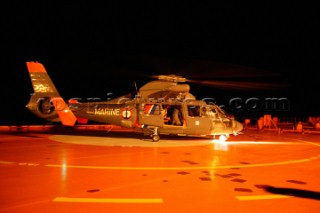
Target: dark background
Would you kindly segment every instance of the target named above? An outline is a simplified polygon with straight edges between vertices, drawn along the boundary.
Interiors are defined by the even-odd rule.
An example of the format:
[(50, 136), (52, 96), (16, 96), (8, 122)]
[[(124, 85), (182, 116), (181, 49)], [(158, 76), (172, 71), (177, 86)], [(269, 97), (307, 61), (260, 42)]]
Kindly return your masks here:
[(266, 113), (281, 117), (297, 117), (320, 116), (320, 110), (318, 90), (320, 85), (318, 68), (319, 44), (316, 32), (319, 25), (316, 6), (305, 3), (289, 1), (273, 3), (269, 2), (239, 3), (232, 2), (220, 3), (182, 2), (178, 3), (154, 2), (145, 3), (110, 1), (100, 3), (82, 0), (70, 3), (19, 1), (3, 4), (1, 10), (1, 89), (0, 125), (35, 124), (43, 122), (34, 117), (25, 107), (33, 91), (25, 62), (30, 61), (38, 61), (44, 64), (61, 95), (66, 99), (77, 97), (83, 98), (98, 97), (105, 100), (108, 93), (113, 93), (115, 97), (135, 91), (135, 82), (139, 88), (152, 79), (151, 76), (161, 74), (174, 74), (197, 80), (230, 80), (268, 83), (276, 85), (276, 90), (264, 87), (245, 90), (233, 87), (227, 89), (196, 84), (191, 84), (191, 92), (199, 99), (210, 97), (215, 99), (219, 105), (228, 105), (228, 99), (239, 97), (245, 100), (251, 97), (256, 97), (262, 100), (269, 97), (286, 98), (290, 101), (290, 109), (285, 111), (251, 111), (231, 112), (238, 116), (260, 116)]

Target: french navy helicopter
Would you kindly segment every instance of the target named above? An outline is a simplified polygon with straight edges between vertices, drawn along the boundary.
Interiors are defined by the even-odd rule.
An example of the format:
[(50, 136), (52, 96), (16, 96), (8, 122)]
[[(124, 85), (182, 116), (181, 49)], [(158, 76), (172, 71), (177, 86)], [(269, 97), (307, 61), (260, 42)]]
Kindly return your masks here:
[(150, 81), (140, 88), (134, 96), (130, 95), (125, 95), (108, 101), (84, 102), (78, 99), (71, 99), (65, 102), (56, 89), (45, 68), (40, 62), (26, 62), (29, 74), (31, 79), (34, 92), (26, 106), (32, 113), (41, 118), (53, 122), (60, 122), (64, 125), (69, 126), (73, 126), (84, 121), (93, 121), (101, 123), (105, 123), (138, 130), (151, 137), (154, 142), (159, 141), (161, 134), (174, 135), (219, 137), (219, 139), (224, 141), (231, 135), (238, 135), (243, 129), (243, 125), (232, 117), (227, 115), (220, 107), (215, 104), (208, 104), (202, 100), (198, 100), (190, 92), (190, 87), (186, 78), (174, 75), (159, 75), (156, 80)]

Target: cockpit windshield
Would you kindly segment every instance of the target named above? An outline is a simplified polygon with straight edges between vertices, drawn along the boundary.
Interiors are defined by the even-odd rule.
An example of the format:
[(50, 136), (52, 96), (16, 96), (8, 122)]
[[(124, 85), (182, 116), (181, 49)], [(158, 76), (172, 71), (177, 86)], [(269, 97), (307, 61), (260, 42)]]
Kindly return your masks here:
[(203, 106), (201, 112), (202, 112), (202, 116), (210, 118), (215, 118), (213, 119), (222, 118), (226, 118), (227, 116), (226, 114), (222, 109), (215, 105), (206, 105), (208, 106)]
[(208, 105), (204, 102), (198, 101), (189, 101), (187, 105), (187, 110), (188, 116), (193, 117), (202, 117), (216, 119), (228, 118), (227, 114), (225, 113), (223, 109), (222, 110), (219, 106), (212, 104)]

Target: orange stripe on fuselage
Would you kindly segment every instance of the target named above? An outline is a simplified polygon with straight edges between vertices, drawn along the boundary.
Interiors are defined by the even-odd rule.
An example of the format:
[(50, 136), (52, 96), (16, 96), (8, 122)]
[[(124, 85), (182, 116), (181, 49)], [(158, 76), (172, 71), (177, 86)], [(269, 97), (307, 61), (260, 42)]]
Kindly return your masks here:
[(45, 68), (44, 67), (41, 63), (35, 62), (26, 62), (27, 66), (29, 72), (46, 72)]

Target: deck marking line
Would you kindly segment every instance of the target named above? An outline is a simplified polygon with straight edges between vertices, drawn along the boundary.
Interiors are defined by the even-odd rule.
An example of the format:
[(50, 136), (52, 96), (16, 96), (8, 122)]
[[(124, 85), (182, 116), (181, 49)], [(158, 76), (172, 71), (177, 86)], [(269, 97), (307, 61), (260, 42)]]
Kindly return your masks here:
[(62, 197), (58, 197), (54, 199), (53, 202), (65, 202), (84, 203), (163, 203), (163, 199), (159, 198), (150, 199), (146, 198), (142, 198), (138, 199), (134, 198), (72, 198)]
[(0, 164), (6, 164), (7, 165), (14, 164), (14, 162), (6, 161), (0, 161)]
[(305, 142), (309, 144), (315, 145), (316, 146), (320, 146), (320, 144), (317, 143), (304, 141)]
[(294, 196), (280, 195), (257, 195), (253, 196), (237, 196), (235, 197), (239, 200), (245, 201), (246, 200), (258, 200), (273, 199), (287, 198), (291, 198)]
[(283, 165), (287, 164), (298, 163), (307, 162), (313, 160), (310, 158), (306, 159), (304, 159), (288, 161), (281, 162), (267, 163), (258, 164), (240, 165), (235, 165), (217, 166), (213, 166), (193, 167), (142, 167), (121, 167), (117, 166), (113, 167), (107, 166), (85, 166), (67, 165), (47, 164), (46, 167), (56, 167), (60, 168), (61, 167), (68, 168), (89, 169), (98, 169), (119, 170), (182, 170), (180, 169), (187, 170), (191, 170), (212, 169), (228, 169), (234, 167), (240, 168), (257, 167), (266, 166)]

